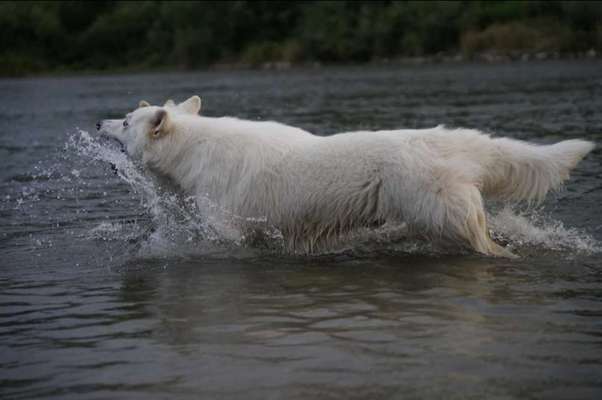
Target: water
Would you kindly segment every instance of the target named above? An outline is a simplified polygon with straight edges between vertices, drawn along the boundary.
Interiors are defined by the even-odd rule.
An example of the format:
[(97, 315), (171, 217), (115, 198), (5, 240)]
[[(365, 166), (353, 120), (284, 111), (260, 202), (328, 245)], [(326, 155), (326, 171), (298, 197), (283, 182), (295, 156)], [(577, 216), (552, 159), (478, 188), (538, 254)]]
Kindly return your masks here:
[(394, 231), (366, 232), (336, 252), (310, 258), (282, 255), (278, 233), (265, 225), (262, 240), (251, 240), (225, 226), (221, 212), (209, 202), (201, 206), (174, 191), (168, 183), (146, 174), (112, 144), (97, 140), (92, 129), (96, 120), (124, 115), (142, 99), (161, 104), (168, 96), (180, 100), (200, 93), (204, 114), (279, 120), (322, 135), (347, 130), (445, 125), (471, 127), (541, 143), (580, 137), (600, 142), (602, 131), (602, 68), (598, 62), (536, 64), (331, 68), (299, 71), (213, 72), (91, 77), (0, 80), (0, 398), (229, 398), (252, 399), (281, 398), (600, 398), (602, 394), (602, 152), (597, 150), (581, 163), (564, 190), (550, 197), (540, 209), (510, 209), (491, 204), (493, 234), (522, 256), (516, 260), (491, 259), (405, 240)]

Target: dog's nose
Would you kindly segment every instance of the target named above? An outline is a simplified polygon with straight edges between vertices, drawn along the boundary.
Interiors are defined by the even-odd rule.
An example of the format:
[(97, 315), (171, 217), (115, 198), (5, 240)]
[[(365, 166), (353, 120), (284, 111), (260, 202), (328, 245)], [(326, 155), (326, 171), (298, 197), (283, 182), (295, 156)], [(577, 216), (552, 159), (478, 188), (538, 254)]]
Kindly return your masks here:
[(102, 126), (102, 122), (97, 122), (96, 125), (96, 129), (99, 130), (100, 130)]

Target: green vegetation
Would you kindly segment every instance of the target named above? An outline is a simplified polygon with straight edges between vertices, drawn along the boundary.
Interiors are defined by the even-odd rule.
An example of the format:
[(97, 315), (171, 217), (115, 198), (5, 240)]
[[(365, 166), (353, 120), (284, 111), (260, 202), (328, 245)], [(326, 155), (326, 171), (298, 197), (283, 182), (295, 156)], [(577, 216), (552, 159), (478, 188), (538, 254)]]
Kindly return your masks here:
[(52, 2), (24, 1), (0, 3), (0, 75), (12, 75), (56, 71), (168, 68), (196, 68), (219, 63), (257, 65), (267, 62), (363, 62), (382, 59), (461, 52), (469, 57), (482, 52), (538, 52), (579, 53), (591, 49), (602, 50), (602, 3), (583, 1), (369, 1), (206, 1), (202, 2), (168, 1), (117, 2), (109, 1), (62, 1)]

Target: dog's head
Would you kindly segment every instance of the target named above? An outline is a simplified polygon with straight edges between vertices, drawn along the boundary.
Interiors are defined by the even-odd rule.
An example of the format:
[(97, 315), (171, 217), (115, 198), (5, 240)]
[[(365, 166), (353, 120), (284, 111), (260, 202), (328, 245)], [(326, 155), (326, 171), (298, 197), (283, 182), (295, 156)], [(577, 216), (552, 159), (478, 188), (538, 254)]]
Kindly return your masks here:
[(122, 144), (130, 156), (137, 158), (142, 158), (145, 150), (160, 144), (161, 140), (165, 138), (171, 130), (172, 126), (172, 117), (178, 113), (191, 114), (195, 115), (199, 113), (201, 106), (201, 99), (197, 96), (193, 96), (182, 103), (177, 104), (171, 100), (168, 100), (163, 107), (151, 106), (147, 101), (141, 101), (137, 109), (127, 114), (124, 119), (115, 119), (99, 121), (96, 126), (100, 134), (116, 139)]

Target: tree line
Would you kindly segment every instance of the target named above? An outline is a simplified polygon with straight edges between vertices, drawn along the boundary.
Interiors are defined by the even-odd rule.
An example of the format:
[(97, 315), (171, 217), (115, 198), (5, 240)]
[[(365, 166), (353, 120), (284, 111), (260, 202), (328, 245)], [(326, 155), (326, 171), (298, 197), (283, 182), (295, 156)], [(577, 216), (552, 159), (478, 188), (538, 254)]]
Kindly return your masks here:
[(220, 63), (251, 65), (281, 61), (289, 63), (320, 62), (362, 62), (454, 52), (469, 56), (484, 51), (507, 52), (523, 51), (568, 53), (602, 49), (602, 2), (584, 1), (368, 1), (53, 1), (0, 1), (0, 75), (12, 75), (45, 72), (125, 69), (138, 70), (156, 68), (198, 68)]

